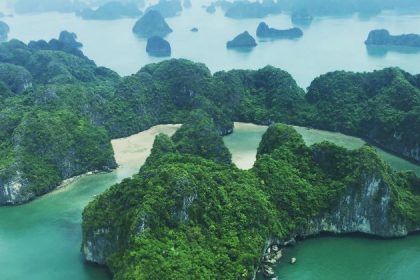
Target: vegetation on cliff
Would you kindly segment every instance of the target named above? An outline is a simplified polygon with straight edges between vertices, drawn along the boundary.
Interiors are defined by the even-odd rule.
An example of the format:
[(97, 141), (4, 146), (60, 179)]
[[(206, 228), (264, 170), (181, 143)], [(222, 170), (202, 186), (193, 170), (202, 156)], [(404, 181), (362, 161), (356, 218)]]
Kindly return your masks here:
[[(94, 169), (106, 169), (114, 167), (109, 139), (131, 135), (157, 124), (168, 123), (183, 123), (194, 110), (199, 109), (211, 117), (220, 134), (229, 134), (233, 128), (233, 120), (267, 125), (276, 122), (314, 127), (356, 135), (405, 157), (419, 161), (419, 132), (412, 126), (420, 126), (419, 98), (420, 79), (397, 68), (386, 69), (370, 73), (332, 72), (315, 79), (306, 94), (288, 73), (270, 66), (257, 70), (237, 70), (218, 72), (212, 75), (205, 65), (181, 59), (171, 60), (145, 66), (136, 74), (122, 78), (109, 69), (98, 67), (81, 52), (75, 34), (63, 31), (57, 40), (31, 42), (27, 45), (15, 39), (0, 45), (0, 103), (1, 171), (0, 190), (1, 204), (26, 202), (28, 196), (10, 195), (9, 189), (15, 184), (18, 193), (28, 185), (38, 186), (48, 181), (44, 187), (49, 190), (63, 179)], [(53, 148), (51, 157), (42, 152), (45, 148), (39, 140), (39, 147), (33, 150), (27, 165), (37, 166), (47, 175), (29, 177), (30, 174), (22, 173), (24, 162), (18, 160), (24, 149), (18, 140), (18, 127), (25, 127), (25, 131), (36, 131), (35, 122), (30, 122), (35, 116), (40, 119), (40, 128), (47, 129), (49, 123), (62, 124), (71, 135), (63, 138), (70, 142), (78, 136), (78, 125), (64, 121), (62, 117), (67, 116), (80, 122), (85, 130), (80, 141), (88, 143), (95, 141), (101, 149), (91, 148), (86, 155), (77, 152), (72, 144), (64, 145), (70, 157), (64, 157)], [(60, 130), (56, 129), (49, 138), (59, 137)], [(68, 172), (59, 171), (65, 160)], [(55, 120), (45, 118), (46, 124), (42, 125), (47, 113)], [(33, 137), (31, 132), (24, 137)], [(47, 163), (44, 168), (39, 162)], [(89, 160), (81, 160), (85, 155)]]
[[(372, 148), (366, 147), (351, 152), (327, 142), (308, 148), (299, 134), (287, 125), (272, 125), (264, 136), (258, 150), (258, 157), (253, 169), (246, 171), (239, 170), (233, 166), (211, 160), (212, 151), (206, 155), (204, 150), (189, 149), (189, 153), (180, 153), (178, 139), (188, 139), (190, 147), (197, 139), (189, 137), (192, 133), (202, 136), (196, 143), (217, 134), (209, 119), (203, 116), (200, 121), (189, 122), (171, 138), (163, 135), (157, 137), (150, 157), (137, 175), (115, 186), (88, 205), (83, 214), (83, 251), (88, 260), (105, 264), (110, 267), (115, 279), (152, 279), (156, 278), (177, 279), (252, 279), (267, 241), (272, 238), (285, 239), (304, 229), (308, 221), (324, 212), (334, 208), (342, 194), (348, 189), (363, 188), (362, 174), (380, 173), (385, 182), (392, 184), (393, 200), (392, 208), (376, 218), (392, 217), (404, 222), (411, 230), (420, 224), (418, 209), (420, 196), (413, 191), (417, 186), (415, 181), (419, 179), (411, 174), (395, 173), (381, 161)], [(100, 250), (103, 258), (99, 261), (96, 254), (99, 246), (107, 250)], [(209, 124), (208, 130), (202, 128), (203, 123)], [(382, 186), (376, 193), (381, 197)]]
[(391, 35), (388, 30), (382, 29), (378, 29), (376, 30), (371, 30), (365, 43), (365, 44), (369, 46), (371, 45), (376, 46), (390, 46), (409, 47), (420, 48), (420, 35), (418, 34)]

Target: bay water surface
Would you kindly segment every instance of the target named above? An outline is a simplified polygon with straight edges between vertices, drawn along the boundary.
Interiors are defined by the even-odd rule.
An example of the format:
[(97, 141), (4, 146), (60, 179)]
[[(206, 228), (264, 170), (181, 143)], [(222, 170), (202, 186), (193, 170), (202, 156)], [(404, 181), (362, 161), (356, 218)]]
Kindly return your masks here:
[[(205, 0), (193, 0), (193, 8), (185, 10), (181, 15), (167, 20), (174, 31), (166, 38), (172, 45), (173, 57), (188, 59), (206, 64), (212, 72), (233, 69), (257, 69), (269, 64), (283, 69), (291, 73), (301, 87), (306, 88), (315, 77), (333, 70), (368, 71), (396, 66), (414, 74), (420, 73), (420, 52), (412, 49), (397, 48), (389, 49), (380, 48), (368, 49), (363, 43), (371, 29), (385, 28), (394, 34), (419, 33), (420, 15), (399, 15), (387, 12), (370, 18), (361, 18), (357, 16), (316, 18), (310, 26), (303, 28), (304, 37), (294, 40), (258, 41), (258, 46), (250, 52), (226, 50), (226, 42), (247, 29), (253, 36), (261, 19), (236, 20), (225, 18), (220, 10), (214, 15), (207, 14), (201, 6), (210, 2)], [(136, 173), (149, 153), (155, 135), (160, 132), (173, 133), (178, 126), (159, 126), (129, 138), (113, 141), (117, 161), (121, 166), (112, 173), (86, 176), (63, 188), (22, 206), (0, 208), (0, 280), (26, 279), (33, 280), (106, 280), (111, 278), (104, 269), (84, 264), (80, 256), (81, 230), (81, 212), (88, 202), (114, 184)], [(286, 252), (286, 258), (293, 255), (299, 261), (293, 266), (283, 262), (279, 267), (278, 276), (282, 279), (314, 280), (345, 279), (396, 280), (417, 279), (420, 274), (420, 236), (416, 235), (404, 239), (392, 240), (380, 240), (355, 237), (333, 237), (312, 239), (300, 243), (296, 248)], [(137, 19), (126, 19), (111, 21), (85, 21), (71, 14), (45, 13), (32, 15), (16, 15), (2, 19), (10, 25), (11, 31), (8, 37), (25, 41), (56, 38), (61, 30), (74, 31), (82, 43), (84, 53), (99, 65), (108, 67), (123, 75), (133, 74), (146, 64), (163, 60), (148, 56), (145, 50), (147, 40), (138, 38), (130, 31)], [(246, 169), (252, 167), (259, 141), (266, 127), (243, 124), (236, 124), (234, 133), (224, 139), (233, 155), (233, 159), (238, 167)], [(357, 148), (364, 144), (362, 140), (340, 134), (299, 127), (295, 127), (308, 145), (327, 140), (351, 149)], [(420, 175), (420, 167), (378, 149), (382, 157), (396, 170), (413, 170)], [(283, 14), (264, 18), (269, 25), (280, 29), (293, 27), (289, 15)], [(189, 32), (192, 27), (198, 27), (199, 33)]]

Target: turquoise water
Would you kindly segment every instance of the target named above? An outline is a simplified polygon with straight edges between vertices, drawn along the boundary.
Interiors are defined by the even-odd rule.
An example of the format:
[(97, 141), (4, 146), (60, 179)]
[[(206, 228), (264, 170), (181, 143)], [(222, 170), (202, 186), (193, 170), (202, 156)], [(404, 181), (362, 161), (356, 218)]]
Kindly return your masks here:
[(173, 134), (176, 129), (171, 125), (153, 127), (152, 128), (135, 136), (112, 142), (119, 142), (116, 157), (120, 167), (112, 173), (91, 175), (78, 179), (64, 188), (53, 192), (25, 205), (14, 207), (0, 207), (0, 280), (106, 280), (111, 278), (106, 271), (100, 267), (88, 265), (83, 262), (80, 252), (81, 238), (81, 214), (85, 206), (97, 195), (103, 192), (112, 185), (136, 173), (146, 158), (151, 149), (154, 137), (159, 133)]
[[(400, 16), (387, 13), (368, 19), (360, 19), (356, 16), (343, 18), (331, 17), (317, 18), (310, 27), (304, 29), (304, 35), (301, 39), (260, 42), (258, 47), (247, 53), (232, 51), (225, 48), (226, 42), (245, 30), (254, 33), (260, 19), (236, 20), (225, 18), (219, 10), (215, 15), (206, 14), (200, 5), (210, 1), (193, 0), (193, 9), (182, 12), (182, 16), (167, 20), (175, 31), (167, 37), (172, 46), (174, 58), (185, 58), (204, 63), (213, 71), (235, 69), (257, 69), (269, 64), (279, 67), (291, 73), (301, 87), (307, 87), (314, 78), (326, 72), (336, 70), (369, 71), (394, 65), (413, 73), (420, 73), (420, 52), (408, 52), (402, 49), (366, 49), (363, 42), (372, 28), (388, 28), (393, 34), (418, 32), (420, 24), (420, 15)], [(106, 280), (110, 278), (103, 269), (85, 265), (80, 256), (81, 231), (80, 226), (82, 210), (89, 201), (115, 183), (137, 171), (139, 164), (132, 166), (125, 166), (110, 174), (94, 175), (80, 179), (66, 188), (43, 197), (29, 204), (13, 208), (7, 207), (0, 208), (0, 280), (28, 279), (33, 280)], [(324, 238), (305, 241), (288, 253), (298, 258), (298, 263), (294, 266), (283, 264), (279, 267), (279, 279), (367, 279), (376, 280), (389, 279), (404, 280), (419, 279), (420, 237), (415, 236), (405, 239), (388, 241), (359, 238)], [(135, 73), (144, 65), (162, 60), (147, 56), (145, 51), (146, 41), (135, 37), (131, 31), (136, 19), (127, 19), (112, 21), (84, 21), (70, 14), (50, 13), (46, 14), (9, 17), (2, 19), (10, 25), (11, 31), (9, 37), (27, 41), (57, 37), (61, 30), (68, 30), (77, 33), (80, 41), (84, 44), (83, 51), (99, 65), (108, 67), (123, 75)], [(259, 141), (266, 128), (243, 125), (224, 140), (232, 152), (235, 163), (242, 168), (252, 167)], [(297, 128), (308, 144), (328, 140), (349, 148), (356, 148), (365, 143), (361, 140), (337, 134), (302, 128)], [(381, 155), (397, 170), (414, 170), (420, 175), (420, 167), (381, 151)], [(276, 15), (264, 19), (269, 25), (279, 28), (288, 28), (292, 26), (289, 15)], [(188, 31), (193, 27), (199, 27), (198, 34)]]
[[(64, 188), (49, 194), (23, 206), (0, 208), (0, 280), (28, 279), (33, 280), (109, 280), (109, 276), (104, 269), (84, 264), (79, 251), (81, 240), (81, 213), (86, 204), (110, 186), (135, 173), (144, 160), (156, 134), (160, 132), (174, 133), (175, 129), (172, 125), (132, 138), (123, 145), (118, 159), (124, 162), (117, 171), (107, 174), (91, 175), (80, 179)], [(294, 266), (284, 264), (279, 267), (280, 279), (368, 279), (376, 280), (389, 279), (418, 279), (410, 277), (419, 273), (419, 260), (420, 236), (414, 236), (407, 239), (387, 241), (369, 240), (361, 238), (329, 238), (315, 239), (303, 242), (289, 253), (298, 258), (298, 263)], [(255, 159), (256, 149), (267, 127), (236, 123), (233, 135), (226, 137), (225, 142), (232, 152), (234, 161), (240, 168), (251, 168)], [(355, 148), (364, 142), (344, 135), (302, 128), (298, 128), (308, 143), (329, 139), (343, 145), (347, 144)], [(383, 278), (388, 272), (393, 273), (387, 278)], [(349, 274), (353, 270), (357, 270), (357, 274)], [(369, 272), (370, 278), (366, 278), (365, 272)]]
[[(277, 269), (277, 275), (280, 280), (409, 280), (420, 279), (420, 234), (406, 238), (391, 240), (373, 239), (362, 237), (331, 237), (310, 239), (299, 243), (295, 248), (286, 250), (282, 261)], [(233, 159), (240, 168), (250, 168), (255, 158), (255, 150), (263, 134), (266, 130), (266, 126), (259, 126), (236, 123), (235, 132), (232, 136), (225, 137), (225, 142), (233, 154)], [(301, 127), (294, 127), (302, 136), (308, 146), (323, 141), (329, 141), (349, 149), (356, 149), (366, 143), (361, 139), (341, 134)], [(379, 155), (395, 169), (403, 171), (408, 170), (414, 170), (420, 177), (420, 166), (414, 164), (378, 149)], [(293, 266), (288, 263), (291, 257), (296, 257), (298, 261)]]
[(79, 252), (81, 241), (81, 211), (95, 195), (100, 193), (116, 182), (129, 175), (115, 172), (109, 174), (88, 176), (79, 180), (65, 189), (52, 193), (23, 206), (15, 207), (0, 207), (0, 279), (7, 280), (29, 279), (34, 280), (58, 279), (69, 280), (91, 280), (108, 279), (106, 272), (102, 269), (84, 265)]
[[(352, 237), (335, 237), (319, 238), (307, 240), (300, 243), (294, 249), (286, 249), (284, 259), (277, 269), (277, 274), (280, 280), (414, 280), (419, 279), (420, 271), (420, 235), (415, 235), (403, 239), (387, 240), (382, 240)], [(292, 257), (296, 257), (297, 261), (295, 265), (289, 265), (288, 260)]]

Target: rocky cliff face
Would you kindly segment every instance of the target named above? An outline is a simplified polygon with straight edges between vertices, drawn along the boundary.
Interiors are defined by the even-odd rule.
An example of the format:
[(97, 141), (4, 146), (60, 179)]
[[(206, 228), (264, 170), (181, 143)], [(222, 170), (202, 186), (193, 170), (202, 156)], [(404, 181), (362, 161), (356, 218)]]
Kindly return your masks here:
[(237, 36), (232, 40), (227, 42), (227, 45), (226, 45), (228, 49), (235, 48), (252, 48), (257, 46), (257, 44), (254, 38), (250, 35), (248, 31), (245, 31)]
[(393, 46), (397, 46), (416, 47), (416, 48), (420, 47), (420, 35), (416, 34), (391, 35), (388, 30), (382, 29), (377, 30), (372, 30), (369, 34), (367, 39), (365, 42), (366, 45), (376, 45)]
[(363, 174), (360, 181), (360, 185), (347, 189), (340, 199), (338, 204), (332, 211), (328, 211), (310, 220), (306, 228), (299, 234), (303, 236), (317, 235), (322, 232), (327, 232), (340, 234), (353, 233), (363, 233), (383, 237), (400, 237), (405, 236), (410, 232), (403, 220), (391, 220), (391, 214), (393, 205), (392, 190), (388, 184), (380, 176), (373, 174)]
[(85, 237), (85, 241), (82, 247), (82, 254), (85, 260), (89, 262), (96, 263), (101, 265), (105, 265), (107, 257), (114, 251), (115, 247), (113, 244), (115, 244), (114, 240), (110, 236), (110, 230), (103, 228), (89, 233), (89, 235)]
[(153, 36), (164, 37), (173, 31), (166, 22), (162, 15), (158, 11), (150, 10), (143, 17), (138, 20), (133, 28), (133, 32), (137, 35), (141, 37), (149, 38)]
[(293, 39), (298, 38), (303, 36), (303, 34), (302, 30), (298, 28), (294, 28), (283, 30), (281, 30), (269, 27), (265, 22), (261, 22), (258, 27), (256, 33), (258, 37), (262, 38), (283, 39)]
[(170, 43), (166, 40), (162, 38), (157, 36), (152, 36), (154, 37), (149, 38), (147, 42), (146, 51), (149, 55), (153, 56), (162, 57), (166, 57), (171, 56), (171, 48)]
[(27, 191), (28, 185), (28, 181), (23, 178), (20, 171), (16, 171), (13, 176), (9, 179), (0, 179), (0, 205), (10, 205), (23, 203), (30, 200), (35, 196), (33, 192)]

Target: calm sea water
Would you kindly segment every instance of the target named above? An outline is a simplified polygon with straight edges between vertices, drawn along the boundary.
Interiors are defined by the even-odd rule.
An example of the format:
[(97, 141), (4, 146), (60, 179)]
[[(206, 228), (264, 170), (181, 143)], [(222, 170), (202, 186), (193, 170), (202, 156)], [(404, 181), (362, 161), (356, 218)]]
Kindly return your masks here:
[[(337, 237), (317, 238), (298, 243), (296, 248), (286, 250), (282, 261), (277, 269), (277, 275), (280, 280), (396, 280), (410, 280), (419, 279), (420, 271), (420, 234), (406, 238), (393, 240), (369, 239), (365, 237)], [(237, 123), (233, 134), (224, 138), (226, 144), (232, 152), (234, 161), (240, 168), (251, 168), (255, 159), (256, 150), (263, 134), (266, 130), (266, 126), (258, 126), (250, 124), (241, 124)], [(366, 143), (361, 139), (337, 133), (295, 126), (294, 128), (301, 134), (306, 144), (310, 145), (324, 141), (329, 141), (349, 149), (357, 149)], [(404, 171), (409, 170), (415, 171), (420, 177), (420, 166), (414, 164), (378, 149), (380, 156), (396, 170)], [(289, 265), (288, 260), (294, 256), (299, 261), (294, 265)]]
[[(396, 66), (413, 73), (420, 73), (420, 53), (403, 49), (384, 50), (380, 49), (368, 51), (363, 43), (371, 29), (386, 28), (393, 34), (410, 33), (419, 33), (420, 15), (398, 15), (386, 13), (367, 19), (360, 19), (356, 15), (345, 18), (327, 17), (315, 19), (310, 27), (303, 29), (305, 36), (296, 40), (282, 40), (259, 42), (258, 46), (250, 52), (241, 52), (225, 49), (226, 42), (247, 29), (255, 37), (256, 28), (261, 19), (238, 20), (226, 18), (219, 9), (215, 15), (207, 14), (201, 6), (209, 2), (205, 0), (194, 0), (192, 9), (183, 10), (182, 16), (166, 19), (174, 31), (166, 38), (172, 45), (173, 57), (190, 59), (197, 62), (203, 62), (213, 71), (235, 69), (257, 69), (269, 64), (279, 67), (291, 73), (301, 86), (306, 88), (314, 78), (329, 71), (338, 70), (367, 71), (392, 66)], [(46, 14), (11, 17), (2, 19), (11, 26), (10, 38), (16, 38), (27, 42), (31, 40), (50, 39), (57, 36), (61, 30), (68, 30), (77, 33), (79, 39), (84, 45), (83, 52), (99, 65), (108, 67), (123, 75), (135, 73), (144, 65), (162, 60), (148, 56), (145, 50), (147, 40), (137, 38), (131, 31), (136, 19), (126, 19), (111, 21), (85, 21), (70, 14), (46, 13)], [(263, 19), (271, 26), (282, 29), (293, 27), (289, 15), (276, 15)], [(189, 32), (193, 26), (199, 29), (198, 33)]]
[[(81, 214), (83, 209), (94, 197), (121, 180), (136, 173), (145, 156), (142, 152), (139, 161), (132, 157), (116, 171), (108, 174), (92, 175), (78, 180), (64, 189), (56, 191), (25, 205), (17, 207), (0, 207), (0, 279), (5, 280), (25, 279), (36, 280), (53, 280), (57, 279), (70, 280), (106, 280), (110, 278), (104, 269), (84, 264), (79, 251), (81, 240)], [(356, 268), (361, 265), (359, 255), (365, 256), (363, 270), (359, 271), (360, 275), (368, 271), (373, 279), (414, 279), (407, 277), (418, 270), (420, 236), (415, 236), (399, 241), (378, 241), (372, 242), (356, 238), (328, 239), (316, 239), (300, 243), (296, 249), (288, 252), (299, 259), (297, 266), (280, 266), (279, 275), (287, 279), (339, 279), (363, 279), (361, 278), (340, 278), (348, 268)], [(255, 160), (256, 149), (267, 127), (245, 124), (236, 124), (234, 133), (223, 140), (232, 152), (234, 161), (240, 168), (250, 168)], [(350, 148), (356, 148), (364, 142), (345, 135), (304, 128), (297, 128), (309, 145), (326, 139)], [(146, 142), (140, 137), (134, 138), (127, 143), (124, 153), (143, 151), (150, 150), (152, 142), (148, 133)], [(382, 278), (384, 271), (378, 269), (377, 256), (387, 264), (393, 263), (392, 269), (399, 278)], [(173, 126), (166, 126), (152, 133), (163, 132), (174, 133)], [(393, 167), (404, 170), (410, 164), (400, 159), (402, 164)], [(329, 278), (319, 278), (323, 271), (328, 271)], [(351, 255), (355, 258), (348, 257), (350, 245), (352, 249)], [(334, 252), (334, 258), (329, 257), (330, 252)], [(362, 244), (357, 247), (351, 244)], [(371, 265), (372, 270), (367, 270)]]
[[(236, 20), (224, 18), (220, 11), (213, 15), (206, 14), (200, 5), (209, 1), (194, 1), (192, 9), (184, 11), (182, 16), (167, 20), (175, 31), (166, 38), (172, 43), (173, 57), (185, 58), (204, 63), (213, 71), (245, 68), (256, 69), (271, 64), (290, 72), (302, 87), (307, 87), (312, 79), (326, 72), (339, 69), (358, 71), (368, 71), (390, 66), (398, 66), (407, 71), (414, 73), (420, 73), (420, 53), (401, 49), (386, 50), (382, 49), (367, 50), (363, 43), (369, 31), (375, 28), (387, 28), (394, 34), (419, 32), (420, 15), (401, 16), (384, 14), (368, 19), (360, 19), (356, 16), (344, 18), (317, 18), (310, 27), (304, 29), (304, 36), (300, 39), (259, 42), (259, 46), (250, 52), (239, 52), (225, 49), (225, 43), (244, 30), (254, 33), (260, 20)], [(110, 278), (103, 269), (84, 265), (79, 253), (81, 238), (80, 222), (82, 210), (89, 201), (115, 183), (135, 173), (138, 168), (124, 167), (113, 173), (86, 177), (81, 179), (64, 189), (45, 196), (29, 204), (12, 208), (6, 207), (0, 208), (0, 280), (26, 279), (35, 280), (74, 280), (104, 280)], [(306, 241), (288, 253), (298, 258), (298, 262), (294, 267), (286, 264), (280, 266), (279, 275), (282, 279), (395, 279), (399, 280), (416, 279), (419, 274), (420, 236), (413, 236), (407, 239), (390, 241), (374, 241), (361, 238), (325, 238)], [(123, 75), (132, 74), (148, 63), (160, 61), (147, 55), (145, 51), (146, 41), (135, 37), (131, 31), (136, 19), (127, 19), (112, 21), (84, 21), (72, 15), (48, 14), (8, 17), (3, 19), (11, 26), (10, 38), (16, 38), (25, 41), (56, 38), (61, 30), (69, 30), (77, 33), (80, 41), (84, 44), (83, 52), (99, 65), (108, 67)], [(248, 168), (252, 166), (259, 141), (265, 128), (245, 125), (236, 129), (235, 133), (224, 140), (233, 153), (233, 160), (242, 168)], [(363, 144), (361, 140), (337, 134), (302, 128), (297, 128), (308, 144), (328, 139), (349, 148), (356, 148)], [(419, 167), (391, 155), (381, 152), (384, 158), (395, 168), (401, 170), (413, 169), (420, 175)], [(267, 24), (279, 28), (288, 28), (292, 26), (289, 16), (279, 15), (266, 18)], [(188, 31), (193, 27), (199, 28), (198, 34)]]

